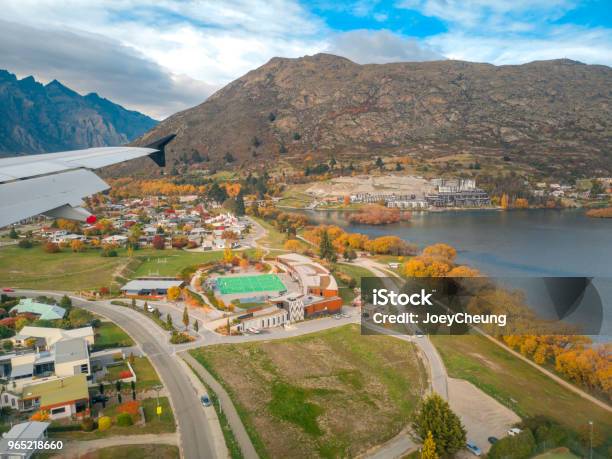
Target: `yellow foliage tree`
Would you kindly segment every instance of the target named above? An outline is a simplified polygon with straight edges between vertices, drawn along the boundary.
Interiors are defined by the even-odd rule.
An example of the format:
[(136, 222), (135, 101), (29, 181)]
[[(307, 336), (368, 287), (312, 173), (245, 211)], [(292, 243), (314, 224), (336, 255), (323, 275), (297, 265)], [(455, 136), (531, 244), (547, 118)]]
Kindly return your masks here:
[(529, 205), (527, 199), (523, 198), (517, 198), (514, 202), (514, 207), (520, 209), (525, 209), (529, 207)]
[(181, 293), (181, 291), (179, 287), (175, 286), (171, 286), (167, 291), (167, 299), (171, 301), (175, 301), (180, 297)]
[(501, 198), (500, 205), (502, 209), (508, 209), (510, 204), (508, 195), (505, 193), (503, 193)]
[(420, 458), (423, 459), (438, 459), (438, 455), (436, 451), (436, 445), (431, 431), (429, 431), (421, 449)]
[(84, 249), (84, 242), (78, 239), (75, 239), (71, 241), (71, 250), (74, 252), (82, 252)]
[(461, 277), (465, 278), (474, 277), (481, 277), (482, 275), (478, 270), (464, 265), (460, 265), (453, 268), (448, 272), (447, 277)]
[(442, 243), (438, 243), (430, 246), (425, 247), (422, 253), (423, 257), (431, 257), (435, 259), (443, 260), (452, 263), (455, 258), (457, 253), (455, 249), (451, 246), (447, 244)]
[(224, 249), (223, 258), (224, 262), (226, 263), (230, 263), (232, 262), (234, 258), (234, 254), (232, 250), (229, 247)]
[(298, 240), (294, 239), (288, 239), (284, 244), (284, 249), (293, 252), (297, 252), (301, 249), (301, 245)]

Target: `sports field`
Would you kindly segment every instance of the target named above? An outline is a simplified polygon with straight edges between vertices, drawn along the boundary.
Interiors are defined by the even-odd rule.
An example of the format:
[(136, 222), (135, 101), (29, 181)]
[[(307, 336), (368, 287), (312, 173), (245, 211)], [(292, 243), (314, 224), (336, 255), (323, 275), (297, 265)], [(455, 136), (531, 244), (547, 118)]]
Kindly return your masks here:
[(275, 274), (261, 274), (263, 275), (245, 276), (227, 277), (217, 278), (217, 284), (221, 294), (237, 294), (268, 291), (281, 291), (286, 290), (285, 286)]

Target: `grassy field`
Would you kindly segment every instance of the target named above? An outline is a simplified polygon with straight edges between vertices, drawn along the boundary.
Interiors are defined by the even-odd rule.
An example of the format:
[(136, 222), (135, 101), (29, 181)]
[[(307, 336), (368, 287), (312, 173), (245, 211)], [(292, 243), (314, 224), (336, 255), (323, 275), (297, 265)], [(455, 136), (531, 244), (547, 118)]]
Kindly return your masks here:
[[(362, 277), (373, 277), (374, 275), (367, 269), (360, 266), (353, 265), (342, 263), (337, 263), (333, 265), (333, 270), (343, 273), (355, 279), (356, 285), (359, 288)], [(339, 286), (339, 293), (345, 304), (349, 304), (355, 299), (355, 292), (337, 276), (336, 276)]]
[(132, 366), (137, 378), (136, 386), (137, 390), (144, 390), (152, 388), (156, 386), (160, 386), (161, 382), (157, 373), (147, 357), (134, 357), (134, 362)]
[(109, 348), (134, 346), (133, 340), (117, 325), (111, 322), (102, 322), (100, 326), (95, 330), (96, 334), (95, 339), (94, 350), (100, 350)]
[(558, 448), (544, 453), (534, 457), (534, 459), (578, 459), (578, 457), (566, 448), (562, 447), (563, 448)]
[(130, 445), (116, 446), (104, 448), (95, 451), (81, 456), (81, 459), (168, 459), (179, 459), (180, 455), (178, 447), (173, 445), (158, 445), (146, 444), (144, 445)]
[[(98, 250), (90, 250), (80, 253), (74, 253), (65, 248), (61, 253), (48, 254), (39, 246), (29, 249), (23, 249), (13, 246), (0, 248), (0, 276), (3, 286), (60, 290), (84, 290), (110, 286), (115, 276), (131, 261), (136, 265), (130, 277), (137, 277), (150, 275), (173, 276), (180, 274), (183, 269), (193, 265), (219, 260), (223, 257), (223, 251), (205, 252), (190, 252), (178, 250), (157, 251), (152, 249), (137, 250), (132, 258), (128, 257), (125, 250), (118, 250), (118, 257), (101, 257)], [(248, 249), (247, 253), (252, 255), (254, 251)]]
[(522, 418), (537, 415), (545, 415), (576, 431), (588, 424), (589, 420), (593, 420), (607, 435), (612, 435), (612, 419), (608, 412), (555, 382), (531, 366), (480, 336), (431, 336), (432, 341), (440, 353), (451, 377), (466, 379), (513, 410)]
[(386, 336), (360, 336), (358, 326), (350, 325), (285, 340), (230, 345), (210, 346), (191, 351), (192, 355), (211, 372), (228, 390), (260, 456), (266, 458), (352, 457), (391, 438), (409, 423), (413, 412), (427, 386), (425, 372), (413, 346), (409, 343)]
[(123, 257), (104, 258), (100, 256), (99, 251), (92, 250), (79, 253), (73, 253), (66, 249), (62, 252), (53, 254), (46, 253), (39, 245), (28, 250), (12, 246), (0, 248), (0, 277), (4, 285), (25, 288), (73, 290), (98, 288), (102, 286), (109, 286), (115, 272), (127, 262), (127, 258)]

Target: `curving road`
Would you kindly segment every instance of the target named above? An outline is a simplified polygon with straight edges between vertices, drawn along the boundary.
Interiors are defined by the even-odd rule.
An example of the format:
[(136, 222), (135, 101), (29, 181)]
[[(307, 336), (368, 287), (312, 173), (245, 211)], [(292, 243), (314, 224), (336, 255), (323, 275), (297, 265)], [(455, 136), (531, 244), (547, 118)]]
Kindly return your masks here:
[[(142, 316), (139, 312), (133, 311), (128, 308), (115, 307), (99, 302), (93, 302), (85, 301), (77, 297), (71, 296), (74, 305), (110, 319), (126, 331), (142, 349), (152, 362), (169, 394), (171, 403), (178, 425), (182, 455), (186, 459), (212, 458), (219, 456), (214, 448), (214, 440), (206, 416), (196, 393), (191, 389), (192, 385), (179, 363), (168, 347), (163, 345), (153, 332), (157, 327), (154, 323)], [(55, 292), (22, 290), (16, 292), (26, 296), (46, 295), (58, 297), (63, 295)], [(168, 336), (164, 334), (166, 341)]]

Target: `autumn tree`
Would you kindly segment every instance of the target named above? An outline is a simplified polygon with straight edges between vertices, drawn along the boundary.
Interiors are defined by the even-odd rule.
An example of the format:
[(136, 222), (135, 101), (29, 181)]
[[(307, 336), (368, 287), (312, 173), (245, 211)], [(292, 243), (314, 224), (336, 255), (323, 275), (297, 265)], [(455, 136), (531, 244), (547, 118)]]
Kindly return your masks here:
[(294, 239), (288, 239), (284, 244), (284, 249), (293, 252), (297, 252), (301, 249), (301, 245), (298, 240)]
[(78, 239), (75, 239), (71, 241), (71, 250), (74, 252), (82, 252), (84, 249), (84, 242)]
[(452, 455), (464, 448), (466, 441), (466, 431), (459, 418), (451, 409), (448, 403), (435, 393), (427, 397), (422, 403), (414, 418), (413, 425), (413, 429), (424, 442), (431, 434), (435, 444), (436, 453), (440, 456)]
[(423, 459), (438, 459), (439, 457), (436, 451), (436, 445), (431, 431), (428, 431), (427, 436), (424, 441), (421, 449), (420, 458)]
[(224, 248), (223, 257), (224, 262), (228, 264), (232, 262), (234, 258), (234, 254), (232, 250), (228, 247)]
[(438, 243), (425, 247), (422, 252), (423, 257), (429, 257), (449, 263), (453, 263), (457, 253), (455, 249), (451, 246), (447, 244), (442, 243)]
[(503, 209), (508, 209), (510, 204), (509, 200), (509, 196), (505, 193), (503, 193), (501, 197), (500, 203), (500, 207)]
[(180, 297), (181, 291), (179, 287), (177, 286), (172, 286), (168, 288), (167, 293), (167, 299), (171, 301), (175, 301)]
[(153, 237), (152, 242), (153, 247), (158, 250), (163, 250), (165, 247), (165, 241), (164, 237), (158, 234)]

